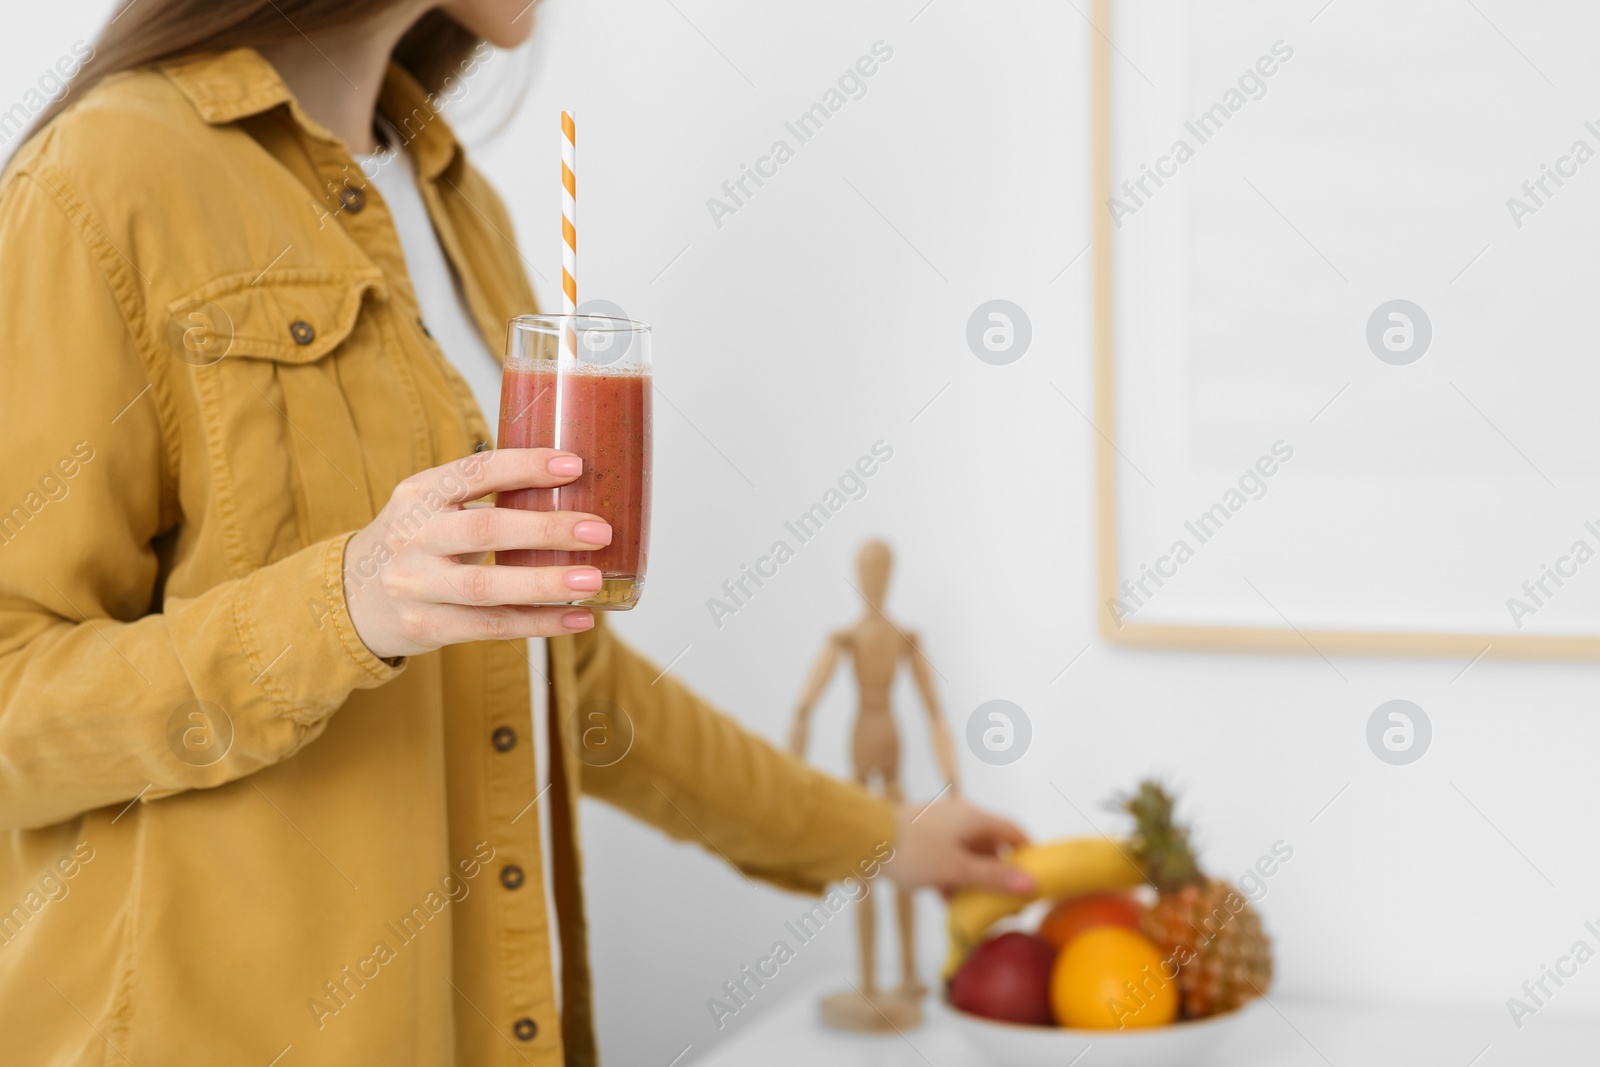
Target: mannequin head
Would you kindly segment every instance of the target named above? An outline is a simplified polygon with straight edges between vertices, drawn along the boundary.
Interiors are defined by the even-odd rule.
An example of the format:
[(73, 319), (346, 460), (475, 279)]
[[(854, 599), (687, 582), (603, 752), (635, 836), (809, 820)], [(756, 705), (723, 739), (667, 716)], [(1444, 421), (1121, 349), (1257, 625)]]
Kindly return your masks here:
[(881, 611), (885, 600), (892, 566), (892, 554), (888, 545), (882, 540), (874, 539), (864, 543), (858, 551), (857, 564), (860, 590), (869, 607)]

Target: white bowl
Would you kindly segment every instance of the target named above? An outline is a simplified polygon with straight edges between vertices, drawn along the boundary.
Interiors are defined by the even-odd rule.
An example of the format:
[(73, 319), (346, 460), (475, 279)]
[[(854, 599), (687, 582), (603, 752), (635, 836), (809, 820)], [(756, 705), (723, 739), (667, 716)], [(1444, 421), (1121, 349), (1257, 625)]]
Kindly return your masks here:
[(1084, 1056), (1084, 1067), (1190, 1067), (1201, 1062), (1237, 1025), (1255, 1003), (1240, 1010), (1202, 1020), (1175, 1023), (1167, 1026), (1122, 1030), (1082, 1030), (998, 1022), (955, 1009), (941, 998), (940, 1009), (950, 1018), (956, 1030), (990, 1063), (1003, 1067), (1067, 1067), (1092, 1046), (1093, 1056)]

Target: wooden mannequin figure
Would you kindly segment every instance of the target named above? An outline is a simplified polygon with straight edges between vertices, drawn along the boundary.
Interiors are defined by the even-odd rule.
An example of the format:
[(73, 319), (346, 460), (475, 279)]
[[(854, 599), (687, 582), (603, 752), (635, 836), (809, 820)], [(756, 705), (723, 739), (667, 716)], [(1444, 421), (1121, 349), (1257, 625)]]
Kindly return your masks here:
[[(955, 752), (917, 635), (895, 624), (883, 611), (892, 563), (891, 549), (883, 541), (871, 540), (861, 546), (857, 559), (860, 593), (864, 601), (864, 613), (856, 623), (831, 635), (811, 673), (799, 700), (790, 739), (791, 750), (803, 759), (807, 745), (811, 711), (835, 673), (841, 653), (851, 656), (859, 696), (851, 752), (855, 780), (869, 789), (876, 785), (891, 803), (902, 803), (899, 733), (891, 710), (891, 690), (902, 660), (909, 661), (911, 674), (927, 713), (935, 757), (948, 792), (958, 788)], [(822, 1005), (824, 1022), (835, 1028), (874, 1032), (911, 1028), (921, 1022), (921, 1000), (928, 990), (916, 974), (913, 894), (900, 888), (896, 892), (896, 912), (900, 954), (901, 985), (895, 990), (879, 990), (876, 977), (876, 908), (870, 893), (856, 904), (862, 981), (856, 989), (826, 997)]]

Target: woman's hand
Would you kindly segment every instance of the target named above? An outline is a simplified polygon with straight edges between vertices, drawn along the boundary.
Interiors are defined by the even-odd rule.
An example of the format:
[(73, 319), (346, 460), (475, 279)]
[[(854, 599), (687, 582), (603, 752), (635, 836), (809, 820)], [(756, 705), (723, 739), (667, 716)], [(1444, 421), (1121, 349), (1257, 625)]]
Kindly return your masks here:
[(1026, 834), (1012, 822), (990, 814), (955, 796), (926, 805), (901, 805), (897, 813), (897, 833), (894, 856), (883, 868), (903, 888), (936, 887), (946, 894), (969, 887), (1025, 896), (1035, 891), (1031, 877), (998, 859), (1001, 847), (1013, 847), (1026, 843)]
[(344, 564), (345, 591), (352, 625), (370, 651), (384, 659), (417, 654), (472, 640), (563, 635), (591, 628), (594, 620), (590, 610), (557, 605), (586, 598), (601, 588), (601, 572), (595, 567), (502, 567), (481, 565), (485, 552), (519, 549), (592, 550), (610, 544), (611, 526), (596, 515), (568, 512), (531, 512), (508, 508), (463, 506), (494, 491), (563, 486), (583, 472), (580, 457), (553, 449), (506, 449), (482, 452), (414, 475), (401, 482), (380, 514), (347, 542)]

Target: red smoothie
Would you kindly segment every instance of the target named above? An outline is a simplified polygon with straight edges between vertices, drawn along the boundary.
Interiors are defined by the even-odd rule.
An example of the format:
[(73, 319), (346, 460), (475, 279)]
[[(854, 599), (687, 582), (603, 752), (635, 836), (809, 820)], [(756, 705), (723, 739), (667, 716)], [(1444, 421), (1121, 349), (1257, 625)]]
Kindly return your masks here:
[(503, 380), (498, 446), (562, 448), (584, 460), (584, 472), (572, 483), (553, 489), (525, 489), (499, 493), (497, 505), (536, 511), (572, 511), (596, 514), (611, 525), (614, 537), (608, 546), (590, 551), (522, 550), (497, 553), (497, 563), (530, 566), (591, 565), (601, 569), (605, 587), (589, 601), (595, 606), (630, 607), (638, 599), (647, 559), (651, 473), (651, 377), (638, 370), (609, 373), (588, 368), (558, 374), (548, 365), (523, 369), (508, 365)]

